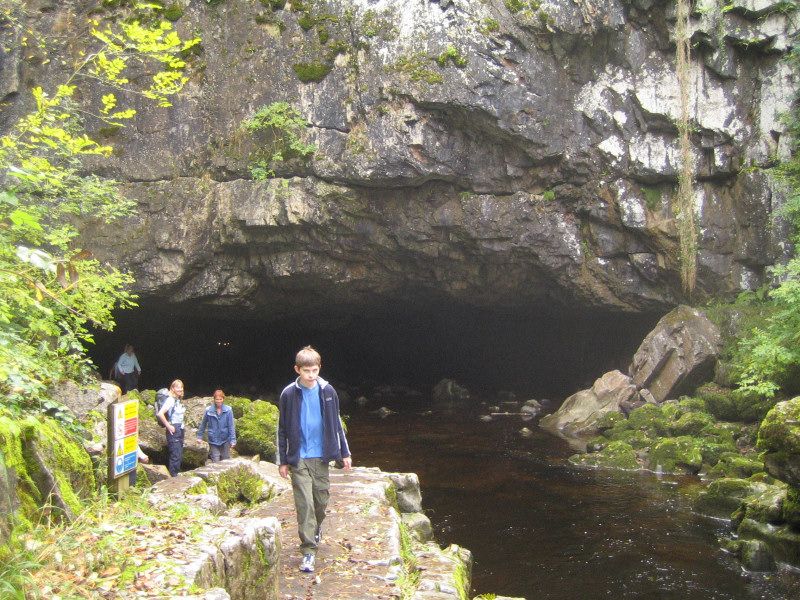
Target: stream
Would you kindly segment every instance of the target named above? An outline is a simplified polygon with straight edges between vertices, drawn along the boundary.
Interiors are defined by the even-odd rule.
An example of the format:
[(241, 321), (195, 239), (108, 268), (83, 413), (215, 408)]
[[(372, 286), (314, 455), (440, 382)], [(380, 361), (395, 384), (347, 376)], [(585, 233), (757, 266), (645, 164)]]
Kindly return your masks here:
[[(727, 523), (699, 515), (691, 511), (691, 493), (699, 483), (692, 477), (658, 477), (649, 473), (623, 473), (571, 467), (566, 459), (573, 452), (566, 442), (539, 429), (534, 420), (524, 424), (519, 416), (502, 416), (485, 423), (479, 417), (488, 411), (477, 402), (453, 412), (428, 411), (429, 401), (383, 400), (361, 407), (349, 405), (348, 437), (355, 464), (420, 475), (424, 510), (432, 522), (438, 544), (445, 546), (454, 542), (473, 552), (473, 594), (490, 593), (540, 600), (620, 598), (697, 599), (800, 599), (800, 572), (786, 568), (770, 574), (747, 573), (735, 559), (721, 550), (715, 539), (728, 531)], [(397, 412), (383, 419), (373, 411), (383, 405)], [(519, 431), (526, 425), (533, 434), (524, 438)]]

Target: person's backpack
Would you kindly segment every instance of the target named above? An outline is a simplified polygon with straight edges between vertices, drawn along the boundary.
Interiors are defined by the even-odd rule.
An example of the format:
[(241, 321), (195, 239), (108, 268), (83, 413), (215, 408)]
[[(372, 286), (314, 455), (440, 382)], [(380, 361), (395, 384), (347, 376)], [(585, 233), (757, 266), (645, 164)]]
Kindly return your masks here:
[[(165, 427), (164, 423), (157, 417), (167, 399), (170, 397), (168, 388), (161, 388), (156, 392), (155, 407), (155, 420), (161, 427)], [(166, 414), (168, 422), (171, 417), (172, 409)]]

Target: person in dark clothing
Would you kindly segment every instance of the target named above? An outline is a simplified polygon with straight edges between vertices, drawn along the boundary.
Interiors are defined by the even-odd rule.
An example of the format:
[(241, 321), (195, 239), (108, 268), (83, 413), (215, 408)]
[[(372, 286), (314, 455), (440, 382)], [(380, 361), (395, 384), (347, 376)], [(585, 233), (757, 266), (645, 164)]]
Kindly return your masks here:
[(329, 497), (329, 462), (341, 461), (348, 472), (352, 467), (352, 459), (340, 418), (338, 396), (332, 386), (319, 376), (321, 365), (321, 355), (309, 345), (297, 352), (294, 369), (299, 377), (282, 391), (279, 402), (278, 447), (279, 474), (286, 479), (290, 472), (303, 557), (300, 567), (300, 571), (313, 572), (317, 547), (320, 541), (321, 529)]

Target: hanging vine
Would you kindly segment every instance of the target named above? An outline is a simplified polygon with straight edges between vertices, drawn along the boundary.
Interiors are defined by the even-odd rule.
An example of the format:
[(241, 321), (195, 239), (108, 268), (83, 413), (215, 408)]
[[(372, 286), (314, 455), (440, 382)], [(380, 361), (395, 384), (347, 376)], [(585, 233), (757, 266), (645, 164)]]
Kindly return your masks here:
[(680, 163), (678, 177), (677, 206), (677, 223), (679, 242), (679, 254), (681, 279), (684, 292), (690, 297), (695, 287), (697, 267), (697, 229), (694, 208), (693, 179), (694, 178), (691, 151), (689, 114), (690, 57), (689, 22), (690, 0), (677, 0), (675, 38), (676, 36), (676, 66), (680, 97), (680, 113), (678, 122), (679, 140), (679, 155)]

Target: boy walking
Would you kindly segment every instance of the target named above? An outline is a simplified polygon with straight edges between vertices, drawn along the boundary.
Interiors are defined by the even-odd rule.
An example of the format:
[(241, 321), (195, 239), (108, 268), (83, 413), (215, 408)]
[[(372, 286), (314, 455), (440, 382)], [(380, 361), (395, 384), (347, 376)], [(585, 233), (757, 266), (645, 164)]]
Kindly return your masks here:
[(320, 541), (321, 527), (329, 497), (329, 461), (343, 461), (345, 470), (352, 469), (352, 460), (339, 415), (339, 399), (333, 387), (319, 376), (322, 356), (309, 345), (297, 352), (294, 369), (299, 377), (282, 391), (279, 402), (278, 446), (279, 474), (286, 479), (290, 472), (298, 523), (298, 529), (303, 557), (299, 570), (313, 573), (317, 547)]

